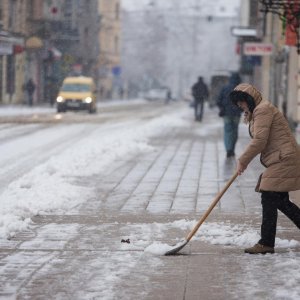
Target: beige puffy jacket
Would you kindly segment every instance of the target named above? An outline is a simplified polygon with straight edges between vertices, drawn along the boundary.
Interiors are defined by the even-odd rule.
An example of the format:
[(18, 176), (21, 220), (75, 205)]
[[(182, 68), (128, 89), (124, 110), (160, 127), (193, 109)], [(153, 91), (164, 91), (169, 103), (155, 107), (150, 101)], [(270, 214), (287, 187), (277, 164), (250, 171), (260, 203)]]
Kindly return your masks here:
[(270, 102), (263, 99), (261, 94), (256, 88), (251, 85), (242, 83), (233, 90), (247, 93), (253, 97), (256, 105), (249, 125), (249, 129), (252, 139), (244, 152), (240, 157), (239, 160), (242, 165), (247, 166), (257, 154), (261, 154), (261, 163), (267, 168), (260, 177), (257, 186), (256, 191), (267, 191), (286, 192), (300, 190), (300, 148), (295, 139), (283, 114), (274, 106)]

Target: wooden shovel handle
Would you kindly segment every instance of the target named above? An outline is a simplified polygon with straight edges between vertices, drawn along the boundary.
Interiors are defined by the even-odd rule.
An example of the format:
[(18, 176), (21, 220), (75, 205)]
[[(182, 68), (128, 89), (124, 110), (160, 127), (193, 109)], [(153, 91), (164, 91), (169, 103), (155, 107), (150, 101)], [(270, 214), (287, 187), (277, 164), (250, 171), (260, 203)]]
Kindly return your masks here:
[(190, 240), (197, 231), (201, 225), (206, 219), (210, 213), (219, 201), (230, 186), (234, 181), (237, 178), (238, 174), (236, 171), (235, 173), (227, 183), (224, 187), (217, 195), (212, 203), (205, 213), (195, 226), (191, 232), (190, 232), (186, 238), (187, 241), (191, 241)]

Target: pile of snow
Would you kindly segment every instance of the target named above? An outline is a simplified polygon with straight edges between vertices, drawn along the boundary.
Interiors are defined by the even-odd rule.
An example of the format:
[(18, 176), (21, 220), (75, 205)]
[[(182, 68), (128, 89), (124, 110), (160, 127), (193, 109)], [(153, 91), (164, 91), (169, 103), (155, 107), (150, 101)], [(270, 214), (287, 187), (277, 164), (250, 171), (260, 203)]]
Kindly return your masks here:
[(9, 116), (25, 115), (44, 114), (56, 113), (56, 108), (47, 107), (35, 106), (32, 107), (20, 105), (16, 105), (12, 106), (13, 105), (10, 105), (6, 106), (1, 106), (0, 109), (0, 116), (4, 116), (2, 117)]
[[(258, 242), (260, 235), (256, 229), (243, 224), (233, 224), (222, 222), (219, 223), (213, 222), (202, 224), (198, 231), (191, 240), (200, 240), (211, 244), (229, 246), (242, 248), (251, 246)], [(165, 224), (161, 224), (160, 231), (165, 231), (169, 228), (173, 228), (182, 229), (188, 232), (192, 230), (196, 224), (196, 221), (179, 220), (172, 223)], [(168, 251), (179, 246), (181, 242), (174, 246), (170, 246), (166, 244), (156, 241), (145, 248), (145, 251), (157, 255), (164, 255)], [(295, 240), (291, 240), (276, 238), (276, 247), (285, 248), (291, 248), (300, 246), (299, 242)]]
[[(179, 126), (188, 126), (188, 122), (183, 120), (184, 115), (188, 112), (184, 111), (157, 118), (147, 122), (141, 121), (137, 121), (111, 125), (95, 126), (90, 134), (59, 154), (54, 156), (44, 163), (34, 168), (28, 173), (17, 180), (12, 182), (4, 191), (0, 197), (0, 237), (4, 238), (12, 236), (18, 231), (23, 230), (28, 226), (29, 218), (40, 213), (59, 212), (63, 213), (82, 203), (94, 195), (93, 189), (79, 185), (83, 177), (87, 177), (103, 173), (109, 165), (113, 163), (116, 159), (124, 159), (128, 156), (133, 156), (139, 153), (154, 150), (148, 145), (149, 138), (166, 130), (171, 130)], [(29, 143), (25, 138), (23, 143)], [(47, 139), (46, 135), (43, 139)]]
[(164, 255), (171, 250), (173, 250), (183, 246), (185, 243), (185, 241), (181, 241), (175, 245), (169, 245), (164, 243), (156, 242), (148, 246), (144, 251), (155, 255)]
[[(34, 106), (30, 107), (25, 105), (6, 105), (4, 106), (0, 106), (0, 116), (6, 117), (13, 116), (20, 116), (40, 114), (55, 114), (56, 112), (56, 106), (51, 107), (47, 106)], [(125, 106), (129, 106), (133, 105), (142, 104), (148, 103), (148, 101), (144, 99), (142, 99), (136, 98), (138, 99), (111, 100), (103, 102), (98, 102), (96, 106), (100, 109), (103, 107)]]
[[(245, 224), (232, 224), (229, 222), (207, 222), (202, 224), (198, 231), (190, 242), (197, 241), (219, 245), (215, 247), (231, 247), (240, 249), (241, 254), (227, 255), (223, 258), (228, 264), (233, 263), (237, 263), (240, 268), (238, 276), (234, 274), (226, 276), (233, 282), (228, 282), (228, 293), (230, 288), (234, 299), (285, 299), (294, 300), (299, 299), (300, 295), (299, 282), (300, 278), (299, 267), (299, 253), (293, 250), (278, 254), (253, 256), (244, 254), (242, 249), (246, 246), (251, 246), (257, 242), (259, 238), (259, 229)], [(168, 231), (176, 229), (182, 230), (182, 238), (194, 227), (197, 221), (184, 219), (173, 222), (167, 223), (135, 224), (127, 224), (122, 226), (121, 233), (130, 238), (131, 244), (121, 245), (121, 250), (130, 251), (144, 248), (145, 254), (155, 258), (160, 258), (163, 263), (168, 264), (164, 259), (164, 254), (175, 247), (164, 243), (168, 238)], [(291, 248), (300, 246), (300, 243), (294, 240), (276, 238), (276, 247)], [(278, 231), (285, 230), (281, 227), (278, 227)], [(171, 262), (179, 258), (173, 257)], [(176, 244), (179, 240), (175, 239), (174, 243)], [(169, 261), (170, 258), (165, 258)], [(152, 239), (153, 242), (149, 244)]]

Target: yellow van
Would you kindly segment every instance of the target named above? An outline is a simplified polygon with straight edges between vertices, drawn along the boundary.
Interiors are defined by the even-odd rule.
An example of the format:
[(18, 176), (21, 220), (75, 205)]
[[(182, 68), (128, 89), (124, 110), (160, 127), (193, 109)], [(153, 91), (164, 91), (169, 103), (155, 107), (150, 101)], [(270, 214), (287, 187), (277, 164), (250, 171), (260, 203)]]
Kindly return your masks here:
[(92, 78), (83, 76), (79, 76), (77, 77), (69, 77), (65, 78), (59, 91), (58, 95), (56, 99), (57, 108), (57, 112), (65, 112), (68, 110), (87, 110), (91, 113), (96, 113), (96, 89), (95, 84)]

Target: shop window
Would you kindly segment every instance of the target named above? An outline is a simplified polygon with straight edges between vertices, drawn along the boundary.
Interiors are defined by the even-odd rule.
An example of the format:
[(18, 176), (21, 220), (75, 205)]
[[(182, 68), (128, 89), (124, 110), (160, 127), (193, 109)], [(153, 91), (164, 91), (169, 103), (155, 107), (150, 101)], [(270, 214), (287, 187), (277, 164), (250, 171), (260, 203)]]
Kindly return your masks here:
[(12, 95), (14, 94), (15, 90), (15, 56), (13, 55), (8, 55), (7, 57), (6, 76), (6, 83), (7, 81), (6, 90), (7, 94)]

